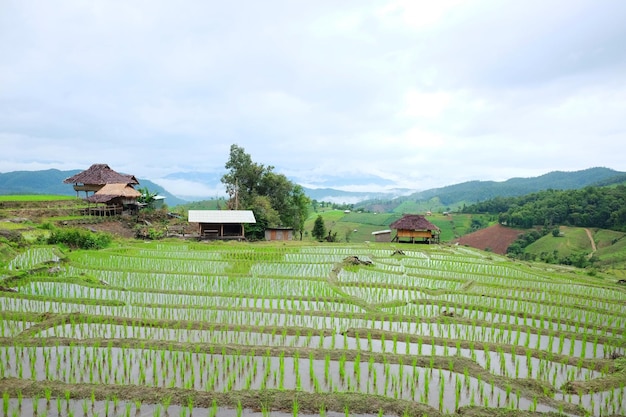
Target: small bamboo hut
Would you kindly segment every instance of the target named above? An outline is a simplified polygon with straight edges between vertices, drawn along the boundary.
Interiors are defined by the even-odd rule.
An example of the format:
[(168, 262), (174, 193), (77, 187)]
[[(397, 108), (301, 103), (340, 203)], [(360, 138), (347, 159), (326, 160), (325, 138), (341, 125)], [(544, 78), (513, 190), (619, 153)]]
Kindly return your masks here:
[(424, 243), (428, 244), (433, 243), (439, 243), (440, 229), (429, 221), (422, 215), (411, 214), (407, 214), (390, 225), (390, 228), (397, 230), (396, 235), (393, 239), (394, 242), (408, 241), (410, 243)]
[(73, 187), (77, 193), (77, 197), (81, 191), (85, 192), (85, 196), (88, 197), (90, 192), (94, 194), (107, 184), (126, 184), (131, 186), (140, 184), (134, 175), (121, 174), (113, 170), (106, 164), (93, 164), (87, 169), (62, 181), (67, 184), (74, 184)]
[(113, 214), (121, 214), (125, 208), (135, 212), (138, 208), (137, 198), (141, 196), (141, 193), (128, 184), (105, 184), (102, 188), (92, 195), (86, 198), (89, 203), (102, 204), (107, 209), (102, 213), (103, 208), (99, 206), (89, 209), (92, 214), (108, 215)]
[(86, 214), (93, 215), (108, 216), (120, 214), (127, 208), (135, 212), (138, 208), (137, 198), (141, 196), (141, 193), (133, 188), (134, 185), (138, 185), (139, 183), (135, 176), (119, 173), (113, 170), (106, 164), (93, 164), (87, 169), (62, 181), (67, 184), (73, 184), (73, 187), (76, 192), (78, 198), (80, 191), (85, 192), (85, 199), (89, 204), (94, 203), (96, 206), (90, 206), (85, 210)]

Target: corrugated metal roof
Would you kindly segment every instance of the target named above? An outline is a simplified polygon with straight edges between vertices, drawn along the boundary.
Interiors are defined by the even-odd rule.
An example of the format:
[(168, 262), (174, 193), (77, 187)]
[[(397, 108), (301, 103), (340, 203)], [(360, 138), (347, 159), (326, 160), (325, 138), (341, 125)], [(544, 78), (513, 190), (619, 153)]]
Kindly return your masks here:
[(252, 211), (250, 210), (189, 210), (188, 215), (188, 221), (192, 223), (256, 223), (256, 220)]
[(375, 231), (370, 234), (374, 235), (383, 234), (387, 234), (391, 233), (391, 230), (388, 229), (386, 230)]

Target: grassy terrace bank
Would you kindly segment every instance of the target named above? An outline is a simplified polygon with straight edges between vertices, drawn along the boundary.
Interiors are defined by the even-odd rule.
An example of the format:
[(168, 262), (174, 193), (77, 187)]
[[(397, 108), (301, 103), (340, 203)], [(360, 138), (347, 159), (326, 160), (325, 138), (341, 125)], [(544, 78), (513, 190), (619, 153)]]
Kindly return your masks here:
[(320, 414), (333, 411), (344, 414), (435, 416), (442, 415), (622, 415), (626, 413), (626, 290), (610, 275), (589, 276), (580, 270), (511, 261), (493, 254), (456, 246), (402, 245), (403, 255), (391, 244), (195, 243), (171, 240), (158, 243), (119, 241), (108, 249), (96, 251), (67, 250), (49, 246), (33, 247), (7, 260), (2, 275), (0, 298), (0, 390), (3, 394), (2, 416), (35, 414), (56, 415), (234, 415), (248, 409), (266, 414)]

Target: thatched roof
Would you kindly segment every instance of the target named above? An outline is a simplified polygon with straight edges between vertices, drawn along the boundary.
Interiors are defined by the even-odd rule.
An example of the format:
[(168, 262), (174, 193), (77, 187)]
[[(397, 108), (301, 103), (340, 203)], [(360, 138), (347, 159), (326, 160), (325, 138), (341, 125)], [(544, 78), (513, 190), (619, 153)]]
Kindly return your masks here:
[(130, 199), (137, 198), (142, 194), (133, 188), (129, 185), (125, 183), (119, 183), (117, 184), (105, 184), (101, 189), (91, 196), (85, 199), (88, 201), (94, 203), (105, 203), (115, 198), (126, 198)]
[(390, 227), (391, 229), (414, 230), (440, 230), (439, 228), (430, 222), (422, 215), (406, 214), (400, 219), (391, 224)]
[(106, 164), (94, 164), (86, 170), (64, 180), (63, 182), (69, 184), (88, 184), (93, 185), (116, 184), (139, 184), (138, 180), (133, 175), (121, 174), (113, 170)]

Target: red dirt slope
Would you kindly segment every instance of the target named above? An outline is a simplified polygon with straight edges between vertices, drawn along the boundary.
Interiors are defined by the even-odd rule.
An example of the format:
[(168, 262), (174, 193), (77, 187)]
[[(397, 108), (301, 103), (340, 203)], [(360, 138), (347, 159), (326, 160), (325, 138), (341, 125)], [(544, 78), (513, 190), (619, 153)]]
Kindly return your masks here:
[(483, 250), (488, 248), (493, 252), (499, 254), (505, 254), (508, 247), (523, 231), (496, 224), (461, 237), (455, 241), (462, 245), (465, 245)]

